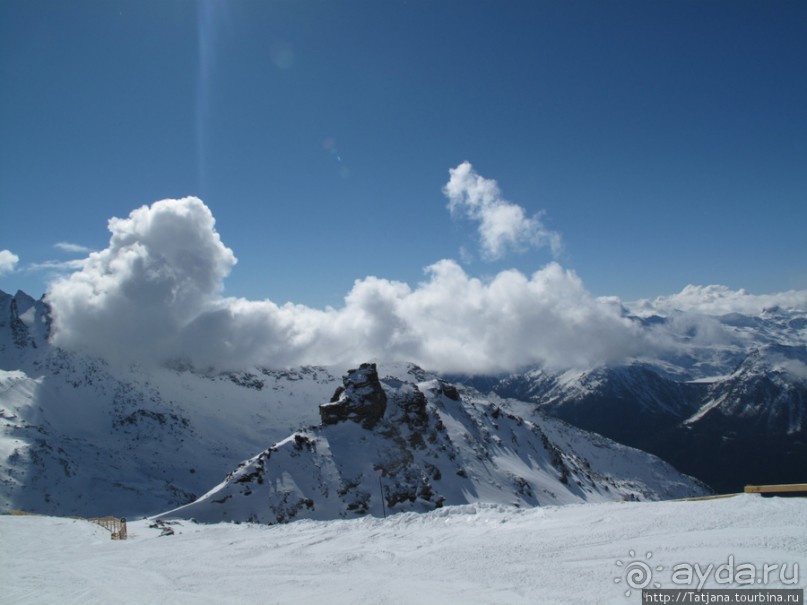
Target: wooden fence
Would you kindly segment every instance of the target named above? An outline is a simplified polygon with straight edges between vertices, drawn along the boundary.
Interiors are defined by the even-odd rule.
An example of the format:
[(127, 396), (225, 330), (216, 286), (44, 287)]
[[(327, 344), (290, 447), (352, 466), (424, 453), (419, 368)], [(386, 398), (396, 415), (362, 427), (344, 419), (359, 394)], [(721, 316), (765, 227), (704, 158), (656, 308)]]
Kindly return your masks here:
[(800, 484), (765, 485), (746, 485), (744, 491), (746, 493), (762, 493), (766, 494), (789, 493), (796, 493), (801, 492), (807, 495), (807, 483)]
[[(74, 516), (67, 518), (92, 522), (103, 527), (111, 532), (111, 538), (114, 540), (123, 540), (127, 539), (127, 526), (126, 519), (109, 516), (93, 518), (87, 518)], [(38, 513), (33, 513), (21, 510), (15, 509), (10, 511), (10, 514), (14, 516), (42, 516)]]
[(111, 532), (111, 538), (114, 540), (125, 540), (127, 537), (127, 525), (125, 519), (111, 516), (105, 516), (107, 517), (89, 518), (87, 520), (103, 527)]
[[(744, 493), (768, 494), (772, 495), (781, 494), (800, 494), (807, 497), (807, 483), (801, 484), (763, 485), (746, 485), (744, 489)], [(694, 501), (711, 500), (725, 498), (730, 498), (739, 495), (738, 493), (731, 493), (727, 494), (715, 494), (708, 496), (685, 498), (674, 500), (672, 501)]]

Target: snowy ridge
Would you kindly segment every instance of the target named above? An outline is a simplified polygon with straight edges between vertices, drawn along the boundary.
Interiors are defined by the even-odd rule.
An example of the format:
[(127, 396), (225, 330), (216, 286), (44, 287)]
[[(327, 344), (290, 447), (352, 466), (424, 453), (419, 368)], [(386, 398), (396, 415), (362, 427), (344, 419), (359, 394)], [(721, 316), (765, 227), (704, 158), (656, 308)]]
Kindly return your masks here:
[[(556, 420), (527, 421), (509, 411), (507, 401), (492, 402), (471, 389), (461, 389), (425, 375), (422, 369), (410, 365), (407, 380), (392, 375), (379, 380), (375, 364), (365, 364), (347, 373), (331, 402), (320, 406), (324, 424), (299, 431), (239, 465), (221, 484), (193, 503), (162, 515), (211, 522), (227, 520), (275, 524), (303, 518), (330, 519), (410, 511), (424, 512), (445, 506), (481, 502), (517, 506), (530, 506), (612, 500), (673, 498), (706, 493), (705, 487), (652, 456), (584, 432)], [(334, 413), (333, 406), (341, 406), (342, 416)]]
[[(499, 395), (533, 402), (534, 408), (580, 427), (658, 455), (677, 468), (710, 484), (713, 489), (723, 492), (738, 492), (748, 483), (788, 483), (804, 481), (807, 476), (807, 360), (807, 313), (803, 308), (770, 307), (752, 316), (733, 313), (711, 316), (692, 316), (673, 309), (664, 316), (648, 313), (640, 317), (650, 331), (664, 329), (669, 334), (677, 334), (677, 353), (633, 360), (625, 364), (581, 370), (553, 371), (536, 369), (497, 378), (472, 378), (467, 380)], [(529, 418), (531, 411), (523, 408), (521, 413)]]
[[(289, 458), (303, 501), (320, 481), (317, 477), (303, 478), (312, 464), (332, 473), (323, 484), (353, 485), (344, 497), (328, 500), (340, 516), (348, 505), (378, 515), (377, 472), (379, 465), (394, 467), (394, 452), (407, 452), (400, 470), (382, 469), (382, 482), (398, 510), (431, 510), (437, 503), (487, 501), (528, 505), (618, 497), (664, 497), (669, 491), (663, 482), (638, 474), (614, 446), (592, 449), (597, 438), (589, 434), (566, 443), (548, 415), (652, 453), (720, 491), (737, 491), (745, 483), (803, 482), (807, 455), (806, 418), (807, 400), (807, 312), (801, 308), (768, 308), (755, 314), (726, 313), (702, 317), (656, 306), (623, 310), (626, 318), (676, 341), (656, 357), (637, 358), (627, 365), (559, 370), (539, 368), (505, 377), (462, 378), (488, 395), (455, 385), (460, 402), (445, 394), (455, 379), (416, 372), (409, 365), (379, 363), (383, 395), (359, 423), (345, 424), (341, 416), (364, 413), (350, 406), (362, 393), (345, 390), (329, 402), (347, 367), (270, 368), (255, 365), (227, 371), (195, 367), (178, 358), (163, 366), (116, 365), (106, 360), (55, 347), (49, 341), (51, 321), (48, 304), (19, 292), (13, 296), (0, 292), (0, 510), (19, 508), (43, 513), (135, 516), (178, 507), (199, 499), (245, 459), (251, 469), (270, 444), (281, 444), (271, 459)], [(339, 430), (365, 448), (365, 466), (349, 472), (357, 460), (334, 444)], [(296, 433), (312, 441), (312, 449), (294, 450), (295, 441), (283, 441)], [(538, 432), (560, 453), (555, 466)], [(613, 485), (594, 476), (598, 473), (619, 485), (617, 497)], [(565, 467), (567, 483), (558, 483)], [(439, 481), (426, 463), (439, 470)]]
[(0, 459), (0, 509), (16, 508), (40, 512), (92, 516), (113, 512), (125, 516), (141, 515), (190, 501), (208, 489), (241, 458), (286, 433), (300, 422), (314, 422), (317, 413), (298, 413), (298, 402), (321, 399), (334, 389), (334, 379), (326, 369), (303, 368), (294, 372), (256, 371), (264, 387), (244, 386), (244, 376), (179, 372), (166, 369), (145, 373), (139, 370), (115, 371), (99, 361), (52, 348), (26, 370), (0, 370), (0, 450), (8, 454)]
[(0, 295), (0, 329), (0, 511), (20, 509), (44, 513), (92, 516), (113, 513), (132, 517), (187, 503), (206, 491), (240, 460), (303, 423), (315, 422), (318, 413), (298, 403), (323, 399), (333, 392), (337, 380), (327, 369), (309, 367), (290, 370), (248, 368), (238, 372), (199, 371), (177, 364), (163, 368), (115, 367), (101, 359), (54, 347), (47, 341), (49, 310), (44, 301), (35, 301), (23, 293)]
[(686, 420), (687, 425), (697, 423), (714, 409), (719, 408), (724, 415), (761, 420), (772, 430), (792, 435), (805, 432), (805, 417), (806, 409), (803, 390), (807, 384), (807, 347), (797, 347), (782, 345), (769, 345), (754, 351), (746, 357), (733, 373), (712, 383), (707, 399), (696, 414)]
[[(55, 347), (48, 342), (49, 310), (46, 304), (20, 293), (0, 299), (6, 318), (0, 322), (0, 508), (88, 516), (112, 513), (130, 518), (187, 504), (214, 487), (238, 462), (264, 450), (267, 443), (280, 443), (275, 459), (288, 454), (290, 466), (301, 462), (296, 441), (282, 442), (291, 432), (323, 421), (317, 404), (326, 402), (337, 387), (344, 368), (307, 367), (292, 369), (247, 368), (237, 371), (199, 370), (177, 360), (166, 367), (114, 366), (101, 359)], [(352, 485), (331, 511), (338, 516), (348, 506), (378, 515), (374, 463), (387, 465), (390, 476), (401, 477), (400, 491), (394, 484), (388, 485), (395, 510), (431, 510), (439, 501), (505, 501), (526, 504), (583, 500), (595, 495), (568, 495), (559, 482), (560, 471), (545, 461), (537, 465), (519, 447), (491, 448), (496, 431), (480, 410), (490, 408), (490, 402), (473, 403), (477, 411), (462, 411), (455, 401), (441, 396), (442, 405), (457, 408), (449, 414), (435, 409), (439, 402), (429, 386), (417, 386), (436, 379), (422, 372), (414, 378), (407, 363), (382, 365), (389, 404), (385, 418), (388, 435), (367, 453), (368, 467), (322, 479), (322, 485)], [(317, 461), (326, 475), (328, 453), (335, 450), (343, 461), (351, 439), (364, 439), (363, 428), (342, 423), (328, 426), (328, 438), (317, 440)], [(662, 497), (666, 488), (660, 483), (624, 484), (619, 496), (607, 495), (608, 483), (598, 484), (599, 497)], [(468, 454), (464, 441), (448, 444), (446, 427), (459, 421), (474, 452)], [(429, 495), (438, 473), (468, 487)], [(425, 459), (418, 440), (434, 449), (441, 443), (456, 460), (439, 451), (440, 465)], [(584, 486), (588, 485), (573, 456), (558, 458)], [(475, 464), (473, 479), (456, 476), (466, 458)], [(516, 438), (537, 448), (524, 428), (515, 426)], [(341, 409), (338, 397), (330, 409)], [(413, 460), (397, 460), (403, 452)], [(438, 437), (434, 444), (427, 440), (433, 433)]]

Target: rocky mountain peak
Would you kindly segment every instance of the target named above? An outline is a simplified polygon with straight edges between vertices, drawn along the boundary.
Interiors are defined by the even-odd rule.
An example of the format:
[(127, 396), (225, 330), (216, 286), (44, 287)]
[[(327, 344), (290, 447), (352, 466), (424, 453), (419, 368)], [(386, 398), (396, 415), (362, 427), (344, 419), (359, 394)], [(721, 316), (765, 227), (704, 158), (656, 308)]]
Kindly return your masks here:
[(379, 381), (376, 363), (363, 363), (356, 369), (350, 369), (343, 378), (343, 385), (337, 388), (330, 402), (320, 405), (319, 408), (322, 424), (331, 425), (347, 420), (351, 420), (359, 423), (366, 428), (373, 428), (384, 415), (387, 404), (387, 397)]
[(676, 497), (704, 492), (706, 488), (651, 456), (577, 430), (547, 418), (526, 419), (508, 410), (506, 401), (494, 403), (473, 389), (456, 387), (437, 378), (419, 381), (408, 368), (390, 367), (393, 373), (380, 378), (376, 364), (366, 363), (346, 373), (330, 402), (319, 405), (322, 424), (300, 429), (251, 458), (242, 462), (223, 482), (196, 501), (169, 512), (166, 517), (193, 518), (201, 522), (246, 521), (274, 524), (305, 518), (328, 519), (407, 512), (423, 512), (444, 506), (482, 501), (521, 506), (621, 499)]
[[(37, 348), (47, 343), (50, 337), (52, 321), (50, 307), (42, 296), (38, 301), (19, 289), (13, 296), (0, 290), (0, 350), (4, 349), (8, 342), (18, 349)], [(3, 336), (4, 331), (8, 336)]]

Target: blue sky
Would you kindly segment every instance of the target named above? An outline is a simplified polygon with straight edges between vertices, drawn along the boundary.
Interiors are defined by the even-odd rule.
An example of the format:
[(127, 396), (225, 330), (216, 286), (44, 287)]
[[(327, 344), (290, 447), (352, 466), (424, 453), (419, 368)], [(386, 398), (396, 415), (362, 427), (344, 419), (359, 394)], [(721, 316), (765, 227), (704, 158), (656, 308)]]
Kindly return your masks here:
[[(54, 247), (64, 242), (99, 251), (108, 245), (107, 219), (161, 199), (198, 195), (212, 211), (220, 237), (239, 259), (225, 283), (225, 294), (313, 306), (340, 305), (355, 281), (373, 275), (414, 285), (424, 279), (423, 268), (442, 259), (457, 259), (469, 275), (487, 278), (511, 266), (529, 275), (554, 260), (578, 274), (589, 292), (628, 300), (677, 292), (688, 284), (721, 284), (758, 293), (807, 288), (807, 8), (802, 1), (444, 1), (90, 1), (64, 2), (0, 0), (0, 246), (20, 258), (14, 269), (0, 276), (0, 289), (40, 295), (55, 272), (41, 263), (81, 258), (84, 253)], [(548, 246), (525, 247), (491, 260), (481, 252), (475, 220), (450, 212), (444, 190), (451, 169), (468, 160), (483, 178), (496, 180), (503, 196), (563, 239), (556, 256)]]

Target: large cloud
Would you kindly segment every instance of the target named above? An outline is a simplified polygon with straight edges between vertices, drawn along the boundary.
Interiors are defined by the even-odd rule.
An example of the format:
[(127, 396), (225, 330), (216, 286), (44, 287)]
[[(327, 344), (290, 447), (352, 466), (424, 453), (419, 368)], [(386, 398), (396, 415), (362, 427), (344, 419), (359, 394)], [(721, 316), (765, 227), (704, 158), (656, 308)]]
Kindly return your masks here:
[(308, 364), (354, 364), (370, 359), (413, 361), (436, 371), (474, 373), (509, 371), (538, 364), (551, 368), (589, 368), (606, 363), (721, 342), (732, 343), (738, 338), (711, 315), (735, 311), (758, 311), (774, 304), (807, 308), (807, 291), (755, 297), (716, 286), (689, 287), (677, 295), (639, 303), (633, 307), (643, 315), (656, 314), (670, 315), (670, 320), (649, 330), (627, 316), (620, 300), (592, 297), (576, 274), (553, 262), (529, 276), (515, 270), (504, 271), (485, 281), (470, 276), (453, 260), (441, 260), (427, 268), (424, 281), (414, 286), (373, 276), (357, 280), (339, 308), (315, 309), (306, 306), (222, 297), (222, 282), (236, 262), (233, 252), (220, 241), (211, 211), (197, 198), (160, 201), (133, 211), (128, 218), (109, 220), (111, 238), (108, 247), (83, 259), (79, 270), (53, 284), (48, 294), (55, 316), (55, 343), (113, 358), (161, 361), (180, 358), (200, 367), (237, 368), (252, 364), (274, 367)]
[(237, 260), (231, 251), (223, 245), (214, 227), (215, 222), (209, 209), (197, 197), (177, 200), (165, 200), (135, 210), (125, 219), (112, 218), (108, 223), (112, 235), (107, 249), (89, 255), (80, 270), (54, 283), (47, 294), (54, 308), (56, 321), (56, 341), (65, 345), (85, 348), (101, 353), (136, 357), (154, 354), (175, 354), (176, 338), (189, 320), (216, 302), (223, 280)]
[(548, 230), (543, 224), (538, 214), (529, 218), (524, 208), (504, 199), (495, 180), (485, 178), (476, 173), (472, 165), (467, 161), (450, 170), (450, 179), (443, 190), (449, 201), (449, 208), (453, 215), (460, 215), (479, 222), (479, 235), (483, 256), (491, 260), (499, 259), (509, 251), (520, 251), (530, 247), (549, 246), (555, 256), (559, 253), (561, 246), (561, 238), (558, 233)]
[(471, 372), (496, 371), (542, 363), (557, 367), (586, 366), (626, 357), (647, 345), (634, 324), (621, 316), (619, 306), (591, 297), (575, 274), (553, 263), (530, 276), (506, 270), (487, 282), (468, 276), (456, 262), (444, 259), (427, 268), (425, 281), (413, 288), (406, 284), (375, 277), (357, 279), (340, 309), (317, 310), (306, 306), (221, 297), (222, 281), (237, 260), (220, 240), (211, 211), (196, 197), (178, 200), (165, 200), (133, 211), (127, 219), (110, 219), (111, 240), (107, 249), (89, 255), (80, 270), (53, 284), (47, 296), (55, 311), (56, 343), (113, 357), (163, 360), (180, 357), (200, 366), (237, 367), (250, 362), (272, 366), (305, 364), (353, 363), (372, 358), (410, 360), (437, 370)]

